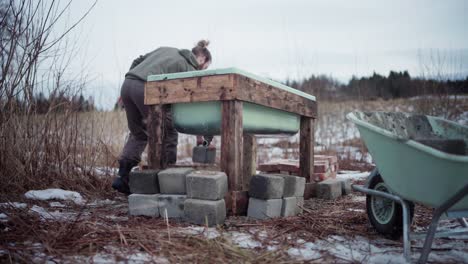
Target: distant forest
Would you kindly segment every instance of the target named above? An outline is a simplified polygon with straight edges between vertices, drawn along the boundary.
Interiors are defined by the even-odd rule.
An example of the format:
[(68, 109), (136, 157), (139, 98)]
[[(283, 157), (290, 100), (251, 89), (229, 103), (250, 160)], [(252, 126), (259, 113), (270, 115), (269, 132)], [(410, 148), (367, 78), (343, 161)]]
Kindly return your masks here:
[(407, 71), (401, 72), (391, 71), (387, 77), (376, 73), (369, 77), (360, 77), (362, 78), (353, 77), (346, 85), (329, 76), (323, 75), (314, 75), (301, 81), (286, 81), (286, 85), (316, 96), (319, 100), (341, 100), (356, 99), (365, 100), (403, 98), (425, 95), (440, 95), (463, 94), (468, 94), (468, 76), (463, 80), (437, 80), (417, 78), (412, 78)]

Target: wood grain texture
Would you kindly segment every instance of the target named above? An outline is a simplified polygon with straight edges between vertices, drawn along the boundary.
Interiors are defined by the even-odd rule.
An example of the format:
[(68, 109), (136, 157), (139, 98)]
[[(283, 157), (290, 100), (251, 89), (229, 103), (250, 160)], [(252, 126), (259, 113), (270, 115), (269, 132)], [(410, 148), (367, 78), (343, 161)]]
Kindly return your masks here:
[(299, 164), (300, 176), (305, 178), (307, 182), (310, 182), (314, 172), (314, 119), (309, 117), (302, 116), (300, 124), (300, 147)]
[(221, 151), (220, 168), (227, 174), (229, 190), (234, 191), (241, 191), (243, 187), (243, 175), (242, 177), (243, 169), (243, 133), (242, 112), (243, 106), (241, 101), (223, 101), (222, 104), (221, 139)]
[(244, 134), (243, 137), (243, 174), (242, 172), (243, 178), (243, 190), (248, 191), (249, 189), (249, 185), (251, 177), (256, 174), (257, 162), (257, 144), (255, 136), (248, 134)]
[(147, 125), (148, 133), (148, 167), (151, 169), (164, 169), (166, 166), (165, 155), (162, 154), (167, 152), (165, 151), (164, 136), (164, 124), (165, 116), (162, 105), (153, 105), (149, 107), (148, 120), (148, 127)]

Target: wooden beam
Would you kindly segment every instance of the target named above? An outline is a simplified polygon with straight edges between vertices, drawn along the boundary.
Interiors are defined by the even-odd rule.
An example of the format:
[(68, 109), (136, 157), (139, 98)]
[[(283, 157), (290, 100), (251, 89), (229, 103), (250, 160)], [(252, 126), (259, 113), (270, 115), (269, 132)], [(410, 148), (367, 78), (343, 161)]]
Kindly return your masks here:
[(241, 101), (223, 101), (222, 104), (221, 141), (221, 155), (220, 164), (221, 170), (227, 173), (229, 190), (234, 191), (241, 191), (243, 187), (243, 175), (242, 177), (243, 169), (243, 131), (242, 112), (243, 106)]
[(165, 114), (162, 105), (153, 105), (149, 107), (147, 132), (148, 130), (148, 167), (151, 169), (164, 169), (166, 166), (165, 149), (164, 138), (164, 126)]
[(305, 178), (308, 183), (313, 176), (314, 170), (314, 119), (309, 117), (302, 116), (300, 123), (300, 149), (299, 164), (300, 176)]
[(251, 177), (256, 174), (257, 162), (257, 145), (255, 136), (250, 134), (244, 134), (243, 137), (243, 190), (248, 191), (249, 189), (249, 185)]

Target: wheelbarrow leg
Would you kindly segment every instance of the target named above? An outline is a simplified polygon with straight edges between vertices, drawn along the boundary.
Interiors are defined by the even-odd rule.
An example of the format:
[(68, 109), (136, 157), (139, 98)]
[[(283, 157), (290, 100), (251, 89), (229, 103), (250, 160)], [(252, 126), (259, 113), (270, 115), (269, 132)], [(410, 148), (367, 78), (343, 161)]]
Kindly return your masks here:
[(427, 235), (424, 244), (420, 258), (418, 263), (426, 263), (430, 252), (432, 244), (437, 228), (440, 218), (444, 212), (445, 212), (451, 207), (468, 194), (468, 183), (459, 191), (453, 196), (445, 202), (439, 207), (435, 209)]

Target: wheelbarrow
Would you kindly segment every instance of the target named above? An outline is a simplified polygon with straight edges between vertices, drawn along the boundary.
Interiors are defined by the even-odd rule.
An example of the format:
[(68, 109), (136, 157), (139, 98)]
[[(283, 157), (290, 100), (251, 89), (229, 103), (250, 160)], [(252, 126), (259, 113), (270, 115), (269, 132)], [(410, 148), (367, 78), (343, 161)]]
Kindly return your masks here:
[[(468, 127), (438, 117), (387, 112), (351, 112), (346, 117), (358, 127), (362, 139), (365, 143), (377, 166), (375, 170), (370, 174), (364, 186), (354, 185), (353, 189), (367, 194), (366, 199), (367, 214), (372, 225), (379, 233), (389, 236), (398, 237), (402, 234), (405, 260), (411, 261), (411, 239), (426, 239), (418, 263), (425, 263), (429, 255), (434, 237), (444, 237), (468, 234), (468, 224), (465, 218), (468, 214)], [(430, 226), (426, 233), (410, 233), (411, 220), (414, 213), (414, 203), (418, 203), (434, 209)], [(458, 219), (462, 227), (443, 232), (437, 232), (438, 223), (442, 216)]]

